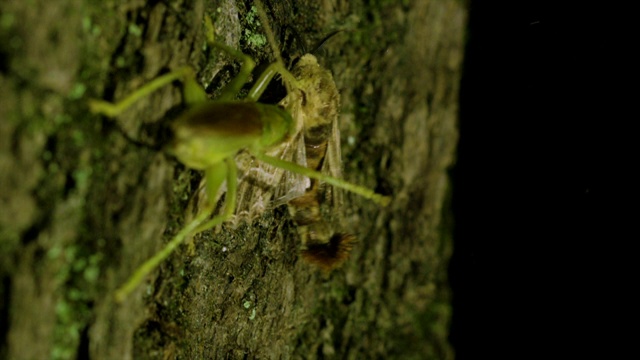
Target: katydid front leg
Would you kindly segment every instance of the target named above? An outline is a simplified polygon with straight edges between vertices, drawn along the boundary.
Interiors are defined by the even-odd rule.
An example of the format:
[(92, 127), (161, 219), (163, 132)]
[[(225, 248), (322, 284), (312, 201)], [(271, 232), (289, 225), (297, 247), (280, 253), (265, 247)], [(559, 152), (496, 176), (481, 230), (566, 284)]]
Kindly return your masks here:
[(115, 103), (108, 102), (103, 100), (91, 99), (88, 102), (89, 108), (91, 112), (113, 118), (119, 115), (141, 99), (146, 97), (155, 91), (177, 80), (183, 81), (184, 85), (183, 94), (186, 102), (192, 104), (205, 101), (207, 100), (206, 94), (203, 89), (199, 86), (195, 80), (195, 73), (191, 67), (186, 66), (163, 75), (146, 84), (119, 101)]

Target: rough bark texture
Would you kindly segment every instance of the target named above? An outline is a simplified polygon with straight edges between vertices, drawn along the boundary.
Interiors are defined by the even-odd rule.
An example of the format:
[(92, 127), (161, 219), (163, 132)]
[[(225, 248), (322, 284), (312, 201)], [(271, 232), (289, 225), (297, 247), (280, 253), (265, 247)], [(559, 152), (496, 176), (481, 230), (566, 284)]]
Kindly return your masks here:
[(335, 29), (345, 29), (324, 45), (321, 57), (334, 76), (342, 97), (341, 131), (345, 179), (393, 195), (393, 202), (386, 209), (349, 193), (341, 210), (346, 229), (358, 235), (360, 242), (346, 266), (326, 277), (297, 258), (297, 234), (284, 207), (270, 211), (252, 223), (195, 237), (195, 254), (182, 247), (121, 304), (113, 302), (112, 292), (146, 259), (156, 252), (181, 227), (187, 202), (201, 176), (149, 145), (161, 140), (167, 124), (182, 108), (180, 86), (169, 86), (143, 100), (114, 121), (90, 114), (85, 103), (90, 96), (116, 100), (166, 71), (188, 63), (198, 69), (198, 78), (214, 94), (238, 68), (229, 58), (219, 58), (205, 47), (202, 18), (212, 16), (218, 39), (236, 47), (263, 63), (269, 62), (270, 48), (259, 44), (260, 29), (249, 15), (251, 1), (130, 1), (36, 0), (30, 2), (7, 0), (0, 7), (0, 359), (89, 358), (99, 359), (154, 358), (453, 358), (447, 339), (451, 300), (445, 273), (451, 252), (448, 169), (453, 163), (457, 137), (456, 119), (466, 14), (465, 3), (456, 0), (408, 1), (266, 1), (269, 15), (286, 56), (297, 55)]

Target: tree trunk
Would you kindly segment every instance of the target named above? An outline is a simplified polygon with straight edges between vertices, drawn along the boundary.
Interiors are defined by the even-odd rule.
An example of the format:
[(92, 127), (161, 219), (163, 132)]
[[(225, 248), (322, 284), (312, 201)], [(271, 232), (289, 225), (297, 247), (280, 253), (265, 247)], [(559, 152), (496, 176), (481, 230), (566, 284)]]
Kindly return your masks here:
[(322, 63), (332, 71), (341, 94), (342, 110), (340, 121), (344, 178), (394, 197), (387, 208), (348, 193), (339, 212), (346, 230), (357, 235), (360, 241), (346, 265), (327, 276), (298, 259), (298, 234), (284, 206), (268, 211), (250, 224), (223, 227), (194, 237), (192, 250), (182, 245), (121, 304), (115, 303), (112, 292), (181, 228), (190, 196), (195, 192), (201, 175), (157, 149), (169, 122), (183, 109), (179, 84), (169, 85), (144, 99), (113, 121), (90, 113), (87, 108), (88, 98), (118, 99), (170, 69), (191, 64), (212, 96), (238, 70), (235, 60), (217, 56), (205, 46), (203, 18), (212, 17), (218, 40), (242, 50), (263, 64), (272, 60), (270, 47), (259, 44), (261, 30), (252, 16), (251, 1), (127, 1), (37, 0), (30, 2), (7, 0), (0, 5), (0, 277), (0, 359), (73, 358), (113, 359), (149, 358), (453, 358), (447, 338), (451, 307), (446, 273), (451, 250), (450, 185), (447, 170), (453, 165), (457, 138), (457, 112), (466, 13), (465, 2), (453, 0), (411, 1), (265, 1), (270, 20), (286, 59), (310, 49), (332, 31), (341, 30), (320, 48)]

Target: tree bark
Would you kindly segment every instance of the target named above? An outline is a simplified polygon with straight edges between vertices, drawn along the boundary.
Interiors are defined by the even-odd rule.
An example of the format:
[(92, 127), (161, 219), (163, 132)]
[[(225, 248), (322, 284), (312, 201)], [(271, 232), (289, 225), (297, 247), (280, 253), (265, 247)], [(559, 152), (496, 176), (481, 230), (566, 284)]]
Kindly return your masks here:
[(233, 59), (217, 57), (205, 46), (203, 18), (213, 18), (217, 39), (242, 50), (263, 64), (271, 61), (271, 49), (256, 42), (260, 29), (250, 15), (252, 1), (127, 1), (37, 0), (30, 2), (7, 0), (0, 5), (0, 278), (0, 358), (14, 359), (55, 358), (412, 358), (453, 358), (447, 338), (451, 310), (446, 268), (452, 251), (448, 169), (453, 165), (457, 140), (458, 99), (466, 20), (465, 2), (455, 0), (409, 1), (266, 1), (267, 12), (286, 59), (305, 52), (334, 30), (343, 30), (322, 45), (320, 59), (332, 71), (341, 94), (342, 110), (340, 121), (344, 178), (394, 197), (388, 208), (347, 193), (343, 207), (337, 210), (347, 231), (358, 235), (359, 243), (345, 267), (326, 276), (298, 259), (297, 232), (284, 207), (275, 208), (249, 224), (206, 232), (193, 238), (195, 253), (183, 245), (121, 304), (114, 303), (113, 292), (145, 260), (158, 251), (182, 226), (189, 198), (195, 190), (201, 176), (158, 149), (168, 124), (183, 108), (179, 84), (168, 86), (144, 99), (113, 121), (88, 113), (88, 98), (118, 99), (170, 69), (189, 64), (213, 97), (238, 67)]

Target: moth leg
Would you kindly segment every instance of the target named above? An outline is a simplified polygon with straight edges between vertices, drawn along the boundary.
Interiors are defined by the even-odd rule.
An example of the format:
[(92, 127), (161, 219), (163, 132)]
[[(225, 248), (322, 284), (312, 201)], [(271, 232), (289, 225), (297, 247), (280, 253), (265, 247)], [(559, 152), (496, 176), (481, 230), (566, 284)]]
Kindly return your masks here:
[(336, 178), (330, 176), (306, 167), (287, 161), (282, 160), (277, 158), (262, 154), (256, 152), (252, 154), (259, 160), (274, 166), (318, 180), (360, 195), (384, 206), (388, 205), (390, 202), (390, 197), (379, 194), (370, 189)]
[[(237, 186), (237, 172), (234, 160), (231, 158), (222, 163), (216, 164), (206, 171), (207, 181), (207, 190), (210, 200), (216, 194), (219, 188), (226, 177), (228, 185), (228, 195), (226, 207), (224, 214), (216, 217), (205, 224), (201, 224), (211, 215), (215, 205), (209, 201), (193, 220), (186, 225), (168, 242), (164, 248), (142, 264), (120, 288), (116, 290), (115, 297), (117, 302), (122, 302), (127, 296), (132, 291), (138, 286), (141, 281), (163, 261), (190, 235), (200, 232), (223, 222), (227, 218), (224, 216), (232, 216), (235, 206), (235, 193)], [(231, 211), (227, 209), (231, 207)]]
[(112, 103), (107, 101), (95, 99), (90, 99), (88, 103), (91, 112), (104, 115), (108, 117), (116, 117), (131, 106), (137, 101), (147, 96), (162, 87), (174, 81), (179, 80), (184, 81), (184, 88), (185, 102), (192, 103), (206, 101), (206, 94), (202, 88), (198, 85), (195, 79), (195, 73), (191, 67), (186, 66), (163, 75), (155, 79), (136, 90), (118, 102)]

